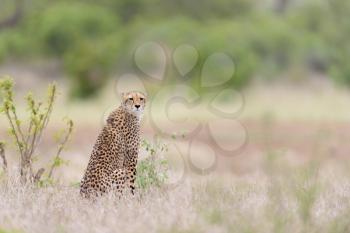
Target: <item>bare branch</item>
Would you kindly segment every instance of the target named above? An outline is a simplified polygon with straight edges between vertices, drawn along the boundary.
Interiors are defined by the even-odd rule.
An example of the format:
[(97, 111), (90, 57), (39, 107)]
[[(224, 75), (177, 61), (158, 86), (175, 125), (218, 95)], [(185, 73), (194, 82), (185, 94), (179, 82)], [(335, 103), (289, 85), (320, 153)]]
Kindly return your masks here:
[(7, 162), (6, 158), (5, 153), (4, 143), (0, 142), (0, 156), (2, 160), (2, 166), (4, 171), (6, 172), (7, 170)]
[(36, 183), (40, 181), (41, 177), (45, 170), (44, 168), (40, 168), (37, 172), (35, 176), (34, 177), (33, 181), (35, 182), (33, 183)]
[(72, 133), (73, 129), (73, 122), (72, 120), (68, 120), (67, 125), (68, 123), (68, 130), (64, 138), (60, 144), (56, 155), (54, 159), (54, 161), (51, 166), (49, 171), (48, 178), (51, 178), (52, 176), (53, 171), (57, 166), (56, 161), (60, 160), (60, 156), (68, 141)]
[(16, 143), (20, 151), (21, 155), (22, 158), (24, 153), (23, 151), (23, 147), (22, 142), (21, 142), (19, 137), (16, 131), (15, 124), (14, 125), (13, 120), (10, 114), (9, 110), (5, 110), (5, 113), (11, 127), (11, 128), (13, 135), (15, 138)]
[[(34, 134), (30, 145), (30, 149), (27, 156), (31, 157), (34, 152), (36, 148), (38, 143), (40, 142), (43, 132), (47, 125), (49, 121), (53, 108), (56, 96), (56, 86), (57, 85), (53, 84), (49, 86), (48, 93), (49, 93), (46, 110), (42, 115), (40, 113), (39, 117), (39, 121), (37, 125), (35, 127)], [(37, 114), (39, 114), (39, 109), (40, 111), (41, 104), (39, 103), (37, 107)]]

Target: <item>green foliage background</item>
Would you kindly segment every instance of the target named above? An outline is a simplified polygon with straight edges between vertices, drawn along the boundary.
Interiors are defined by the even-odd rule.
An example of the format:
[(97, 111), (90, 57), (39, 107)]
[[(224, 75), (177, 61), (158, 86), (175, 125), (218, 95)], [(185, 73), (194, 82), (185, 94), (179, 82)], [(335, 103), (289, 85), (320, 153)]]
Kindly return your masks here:
[[(134, 69), (132, 55), (135, 49), (139, 44), (150, 40), (160, 42), (172, 49), (182, 43), (189, 43), (198, 49), (201, 61), (189, 75), (197, 77), (205, 58), (213, 52), (224, 51), (234, 59), (236, 67), (235, 77), (226, 85), (242, 87), (255, 77), (270, 79), (294, 69), (312, 70), (323, 73), (340, 84), (350, 85), (350, 67), (346, 64), (350, 57), (350, 22), (347, 17), (350, 10), (350, 2), (341, 0), (312, 0), (308, 1), (282, 0), (269, 1), (239, 0), (220, 0), (216, 1), (204, 0), (102, 0), (98, 1), (86, 0), (54, 0), (20, 0), (16, 1), (4, 0), (0, 12), (0, 22), (11, 16), (11, 12), (15, 11), (16, 3), (21, 4), (22, 15), (17, 22), (9, 27), (0, 28), (0, 62), (15, 59), (27, 60), (38, 59), (55, 59), (62, 63), (65, 74), (71, 81), (71, 92), (73, 97), (88, 97), (94, 95), (97, 91), (115, 71), (129, 71)], [(168, 73), (174, 76), (174, 71)]]

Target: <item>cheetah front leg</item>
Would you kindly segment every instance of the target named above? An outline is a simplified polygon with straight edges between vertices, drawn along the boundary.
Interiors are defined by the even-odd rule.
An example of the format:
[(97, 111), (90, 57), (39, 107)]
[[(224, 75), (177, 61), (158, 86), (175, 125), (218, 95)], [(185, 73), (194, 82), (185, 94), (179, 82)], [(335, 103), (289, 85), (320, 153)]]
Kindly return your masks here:
[(136, 163), (135, 166), (131, 166), (127, 167), (126, 174), (125, 186), (129, 191), (130, 189), (131, 194), (134, 195), (135, 189), (136, 170)]
[(125, 186), (127, 190), (130, 190), (131, 194), (135, 195), (134, 194), (135, 190), (136, 170), (137, 160), (138, 155), (138, 151), (136, 150), (130, 150), (128, 152), (124, 162), (124, 168), (126, 169), (125, 180)]

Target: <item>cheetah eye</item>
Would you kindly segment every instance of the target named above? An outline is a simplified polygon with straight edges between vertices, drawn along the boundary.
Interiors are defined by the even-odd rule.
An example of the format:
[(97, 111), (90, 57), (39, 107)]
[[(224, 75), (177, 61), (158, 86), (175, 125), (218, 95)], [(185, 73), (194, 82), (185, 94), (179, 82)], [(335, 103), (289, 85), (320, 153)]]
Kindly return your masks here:
[(133, 99), (134, 98), (130, 98), (128, 99), (132, 101)]
[(145, 98), (140, 98), (141, 101), (145, 100), (143, 99)]

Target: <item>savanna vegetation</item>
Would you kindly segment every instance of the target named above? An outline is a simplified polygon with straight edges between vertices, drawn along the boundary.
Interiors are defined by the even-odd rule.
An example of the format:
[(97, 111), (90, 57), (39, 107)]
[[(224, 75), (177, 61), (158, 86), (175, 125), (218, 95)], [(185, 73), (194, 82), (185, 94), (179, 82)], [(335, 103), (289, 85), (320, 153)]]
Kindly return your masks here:
[[(14, 80), (6, 78), (0, 80), (0, 233), (128, 232), (188, 233), (192, 232), (283, 233), (345, 233), (350, 232), (350, 179), (348, 158), (350, 134), (348, 123), (350, 95), (347, 87), (350, 83), (350, 69), (346, 62), (350, 59), (350, 23), (348, 19), (350, 1), (338, 0), (216, 0), (98, 0), (0, 0), (0, 75), (12, 75)], [(143, 138), (137, 170), (137, 188), (135, 196), (124, 195), (120, 198), (111, 193), (92, 202), (79, 196), (79, 184), (89, 159), (92, 148), (108, 113), (119, 105), (118, 88), (132, 79), (130, 75), (121, 81), (116, 79), (129, 72), (144, 80), (142, 84), (149, 97), (142, 126)], [(148, 41), (154, 41), (162, 47), (166, 54), (164, 81), (156, 80), (137, 66), (135, 51)], [(207, 66), (203, 73), (208, 56), (217, 52), (227, 53), (234, 63), (233, 76), (217, 88), (201, 87), (201, 79), (220, 76), (214, 66)], [(174, 49), (183, 44), (191, 45), (198, 51), (198, 59), (187, 73), (183, 74), (173, 59)], [(175, 98), (162, 106), (172, 94), (187, 95), (189, 89), (174, 91), (164, 86), (180, 81), (206, 97), (188, 104)], [(144, 50), (140, 58), (144, 64), (157, 68), (158, 58), (152, 50)], [(233, 149), (243, 143), (238, 153), (222, 155), (212, 151), (218, 147)], [(225, 88), (239, 90), (214, 101)], [(183, 64), (192, 63), (188, 49), (181, 56)], [(222, 73), (230, 73), (232, 62), (224, 68)], [(306, 83), (313, 77), (326, 82)], [(15, 74), (26, 63), (30, 69)], [(46, 95), (44, 89), (50, 81), (56, 81), (48, 87)], [(199, 125), (197, 132), (188, 133)]]

